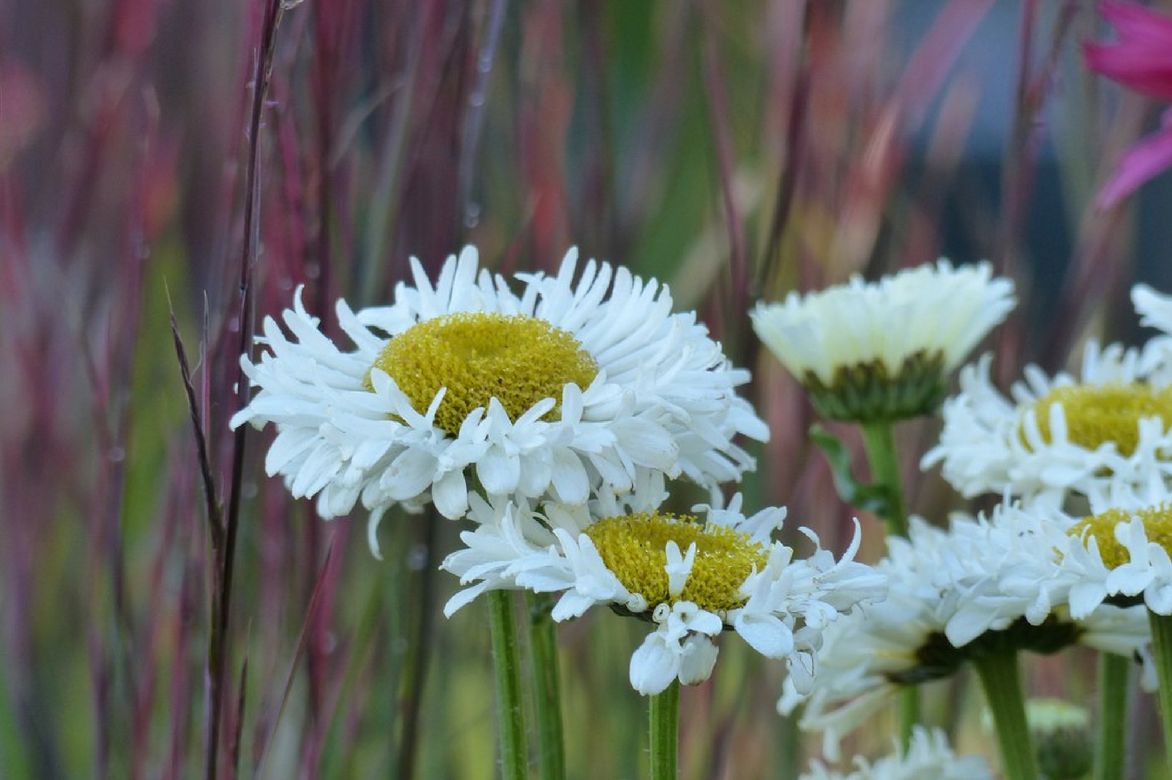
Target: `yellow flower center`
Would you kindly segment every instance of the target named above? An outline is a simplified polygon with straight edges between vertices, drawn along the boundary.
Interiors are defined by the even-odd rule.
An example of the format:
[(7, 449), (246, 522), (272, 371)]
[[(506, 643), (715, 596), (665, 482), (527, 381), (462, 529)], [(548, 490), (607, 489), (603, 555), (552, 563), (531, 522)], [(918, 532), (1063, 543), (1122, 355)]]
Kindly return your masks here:
[(1055, 387), (1034, 403), (1031, 410), (1035, 413), (1040, 433), (1045, 441), (1051, 442), (1049, 411), (1051, 404), (1058, 403), (1063, 407), (1070, 441), (1088, 449), (1094, 449), (1105, 443), (1114, 442), (1120, 455), (1129, 456), (1135, 452), (1139, 438), (1138, 421), (1143, 418), (1157, 416), (1172, 423), (1172, 388), (1155, 389), (1145, 383), (1117, 384)]
[(545, 397), (560, 401), (564, 385), (572, 382), (585, 390), (599, 371), (596, 362), (572, 334), (536, 317), (482, 312), (468, 312), (442, 316), (420, 322), (388, 342), (372, 366), (388, 373), (418, 412), (424, 414), (439, 390), (448, 388), (437, 412), (434, 425), (455, 436), (467, 415), (480, 406), (485, 408), (495, 396), (513, 421)]
[[(742, 606), (746, 600), (739, 593), (739, 588), (754, 568), (761, 570), (768, 561), (768, 548), (744, 534), (723, 526), (704, 524), (689, 516), (662, 515), (657, 513), (639, 513), (602, 519), (586, 530), (606, 565), (630, 592), (643, 595), (651, 609), (662, 602), (691, 601), (707, 611), (719, 613)], [(684, 557), (693, 542), (697, 548), (694, 564), (680, 595), (672, 599), (668, 589), (666, 543), (674, 540)]]
[(1082, 538), (1084, 534), (1095, 537), (1102, 561), (1108, 568), (1113, 569), (1129, 561), (1130, 557), (1126, 548), (1116, 540), (1115, 529), (1119, 523), (1129, 522), (1133, 517), (1139, 517), (1143, 523), (1148, 540), (1156, 543), (1172, 554), (1172, 504), (1162, 502), (1159, 506), (1138, 510), (1112, 509), (1096, 515), (1082, 519), (1068, 530), (1069, 535)]

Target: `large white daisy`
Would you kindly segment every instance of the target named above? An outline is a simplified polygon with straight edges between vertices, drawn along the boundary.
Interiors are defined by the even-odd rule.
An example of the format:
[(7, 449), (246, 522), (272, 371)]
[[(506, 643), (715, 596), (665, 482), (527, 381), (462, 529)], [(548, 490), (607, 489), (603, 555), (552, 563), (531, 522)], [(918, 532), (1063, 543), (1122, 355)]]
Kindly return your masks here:
[(887, 600), (866, 607), (829, 627), (818, 660), (822, 672), (808, 696), (788, 684), (778, 707), (785, 714), (806, 700), (801, 727), (824, 732), (824, 751), (834, 758), (840, 738), (864, 723), (903, 687), (949, 676), (963, 664), (994, 647), (1051, 653), (1075, 643), (1130, 657), (1144, 652), (1149, 634), (1144, 610), (1102, 604), (1075, 620), (1066, 601), (1070, 591), (1046, 571), (1031, 567), (1030, 560), (1043, 553), (1052, 553), (1065, 539), (1069, 525), (1051, 525), (1043, 515), (1000, 506), (990, 520), (955, 515), (949, 530), (935, 528), (914, 517), (908, 539), (889, 538), (889, 555), (875, 567), (890, 578)]
[(488, 495), (522, 499), (548, 496), (569, 504), (585, 502), (593, 491), (628, 492), (636, 485), (682, 474), (708, 487), (740, 476), (754, 461), (734, 440), (739, 435), (766, 441), (768, 429), (733, 388), (749, 380), (748, 371), (733, 368), (692, 312), (674, 313), (667, 288), (591, 259), (578, 272), (577, 251), (569, 251), (557, 275), (519, 275), (520, 292), (513, 291), (504, 278), (479, 268), (476, 250), (469, 246), (445, 262), (434, 285), (412, 258), (413, 284), (399, 283), (393, 305), (353, 311), (341, 299), (336, 306), (339, 325), (355, 347), (344, 350), (325, 337), (297, 295), (282, 317), (287, 333), (270, 317), (265, 319), (261, 343), (268, 347), (257, 363), (241, 362), (257, 393), (231, 425), (275, 423), (278, 433), (266, 457), (266, 472), (282, 475), (294, 497), (317, 497), (317, 509), (325, 518), (347, 513), (359, 499), (372, 511), (371, 536), (384, 509), (397, 502), (415, 509), (432, 500), (441, 514), (455, 519), (467, 513), (470, 478)]
[(941, 463), (944, 478), (968, 498), (984, 493), (1003, 493), (1060, 506), (1069, 494), (1086, 495), (1128, 489), (1143, 492), (1172, 473), (1172, 388), (1146, 368), (1139, 352), (1113, 344), (1101, 350), (1092, 341), (1085, 350), (1081, 370), (1076, 376), (1063, 372), (1051, 377), (1035, 366), (1026, 367), (1024, 380), (1014, 384), (1008, 397), (997, 390), (990, 379), (990, 355), (961, 371), (959, 394), (947, 400), (942, 409), (944, 425), (939, 443), (923, 457), (921, 466), (927, 468)]
[[(796, 560), (793, 549), (771, 538), (785, 517), (785, 509), (767, 509), (745, 518), (737, 496), (727, 509), (696, 508), (706, 512), (706, 521), (647, 510), (594, 519), (585, 510), (549, 504), (540, 515), (523, 504), (491, 505), (473, 498), (471, 517), (481, 525), (460, 535), (466, 547), (448, 556), (442, 566), (471, 586), (455, 595), (444, 608), (448, 616), (488, 589), (514, 588), (561, 594), (551, 613), (556, 622), (578, 617), (593, 605), (607, 605), (616, 611), (649, 620), (654, 627), (632, 657), (629, 670), (631, 685), (643, 695), (659, 693), (674, 680), (690, 685), (708, 678), (717, 658), (715, 639), (724, 631), (733, 631), (764, 656), (785, 660), (796, 690), (808, 690), (815, 675), (814, 656), (826, 627), (858, 604), (882, 598), (885, 580), (871, 568), (853, 560), (859, 542), (858, 529), (850, 547), (838, 561), (820, 546), (809, 558)], [(802, 531), (816, 543), (814, 533)]]
[(944, 732), (938, 729), (931, 730), (918, 726), (913, 731), (907, 750), (900, 750), (897, 744), (895, 753), (872, 763), (861, 757), (854, 757), (854, 770), (846, 773), (832, 771), (819, 761), (813, 762), (810, 771), (802, 775), (800, 780), (993, 780), (993, 774), (983, 757), (974, 755), (957, 756), (952, 749)]
[(805, 387), (818, 411), (829, 418), (857, 421), (894, 420), (933, 412), (946, 394), (949, 375), (982, 338), (1005, 317), (1015, 304), (1012, 281), (993, 277), (988, 262), (956, 268), (943, 259), (934, 264), (924, 264), (868, 284), (856, 275), (846, 284), (802, 295), (792, 291), (782, 303), (759, 303), (752, 315), (753, 327), (764, 344)]

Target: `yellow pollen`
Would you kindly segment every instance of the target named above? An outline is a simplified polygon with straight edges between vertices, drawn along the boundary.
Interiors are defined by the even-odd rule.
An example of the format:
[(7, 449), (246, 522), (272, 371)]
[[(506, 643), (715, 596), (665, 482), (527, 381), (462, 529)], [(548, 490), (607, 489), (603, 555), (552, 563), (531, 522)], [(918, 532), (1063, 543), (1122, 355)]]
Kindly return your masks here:
[(423, 415), (440, 389), (447, 388), (433, 423), (454, 436), (469, 413), (479, 407), (487, 408), (491, 398), (497, 398), (513, 422), (544, 397), (561, 401), (564, 384), (574, 383), (584, 390), (598, 373), (598, 365), (572, 334), (535, 317), (479, 312), (449, 314), (418, 323), (389, 341), (372, 366), (386, 372), (409, 399), (413, 408)]
[[(639, 513), (602, 519), (586, 529), (606, 565), (630, 592), (645, 596), (650, 609), (661, 603), (689, 601), (708, 611), (719, 613), (742, 606), (746, 600), (737, 592), (753, 568), (763, 569), (768, 559), (768, 547), (754, 541), (747, 535), (723, 526), (704, 524), (689, 516), (662, 515), (657, 513)], [(681, 594), (673, 599), (668, 592), (668, 578), (664, 568), (667, 561), (665, 548), (668, 541), (675, 541), (684, 557), (693, 542), (697, 548), (695, 561)]]
[(1126, 548), (1116, 540), (1115, 529), (1118, 524), (1128, 522), (1134, 517), (1139, 517), (1143, 523), (1147, 539), (1159, 545), (1172, 554), (1172, 504), (1162, 502), (1159, 506), (1138, 510), (1112, 509), (1099, 514), (1082, 519), (1068, 530), (1069, 535), (1082, 538), (1084, 534), (1095, 538), (1102, 561), (1108, 568), (1113, 569), (1129, 561), (1130, 557)]
[(1088, 449), (1094, 449), (1105, 443), (1114, 442), (1120, 455), (1129, 456), (1135, 452), (1139, 438), (1138, 421), (1143, 418), (1159, 416), (1165, 421), (1165, 427), (1172, 422), (1172, 388), (1157, 390), (1144, 383), (1055, 387), (1032, 405), (1042, 439), (1051, 442), (1049, 411), (1052, 404), (1057, 403), (1063, 407), (1070, 441)]

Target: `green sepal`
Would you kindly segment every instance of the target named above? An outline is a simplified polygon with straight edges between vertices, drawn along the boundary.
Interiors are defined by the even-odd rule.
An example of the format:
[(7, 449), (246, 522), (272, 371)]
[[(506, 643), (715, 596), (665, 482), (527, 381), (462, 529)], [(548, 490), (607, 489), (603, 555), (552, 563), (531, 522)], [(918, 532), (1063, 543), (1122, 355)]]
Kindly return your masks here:
[(842, 500), (858, 509), (870, 512), (880, 517), (887, 517), (893, 507), (896, 498), (889, 486), (881, 484), (869, 484), (861, 482), (854, 477), (851, 470), (851, 453), (841, 439), (815, 423), (809, 430), (809, 438), (823, 453), (830, 467), (837, 493)]

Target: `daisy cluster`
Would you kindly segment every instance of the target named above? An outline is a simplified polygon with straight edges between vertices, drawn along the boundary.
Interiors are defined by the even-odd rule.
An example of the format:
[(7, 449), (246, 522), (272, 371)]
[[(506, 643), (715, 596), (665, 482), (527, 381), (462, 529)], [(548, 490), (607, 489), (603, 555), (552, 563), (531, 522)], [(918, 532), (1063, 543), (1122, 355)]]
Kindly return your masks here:
[[(701, 682), (712, 672), (720, 634), (732, 631), (765, 656), (784, 660), (798, 690), (810, 689), (823, 630), (861, 602), (882, 598), (885, 578), (855, 559), (859, 527), (847, 552), (837, 560), (807, 531), (816, 550), (805, 560), (772, 537), (786, 515), (776, 507), (745, 516), (739, 496), (724, 507), (721, 486), (756, 466), (741, 441), (766, 441), (769, 430), (735, 389), (750, 378), (746, 370), (734, 368), (693, 312), (675, 313), (668, 288), (592, 259), (581, 265), (571, 249), (556, 274), (519, 274), (513, 281), (480, 267), (475, 249), (467, 248), (444, 263), (434, 284), (414, 259), (412, 282), (397, 285), (392, 305), (353, 311), (339, 300), (336, 319), (354, 348), (335, 346), (302, 304), (299, 290), (281, 328), (271, 317), (264, 321), (264, 353), (257, 363), (244, 359), (242, 368), (258, 391), (231, 424), (275, 425), (277, 433), (265, 462), (268, 474), (282, 476), (294, 497), (314, 497), (324, 518), (349, 512), (358, 502), (370, 510), (369, 541), (377, 556), (377, 525), (388, 508), (433, 506), (441, 515), (473, 524), (442, 565), (468, 586), (447, 604), (448, 615), (486, 591), (507, 589), (560, 594), (551, 613), (556, 622), (577, 617), (597, 603), (655, 626), (631, 660), (630, 683), (642, 694), (657, 694), (674, 682)], [(699, 508), (705, 519), (662, 513), (670, 479), (685, 478), (709, 490), (710, 504)]]
[(889, 578), (888, 598), (847, 617), (827, 631), (818, 659), (824, 670), (807, 696), (788, 683), (778, 706), (787, 715), (803, 702), (802, 727), (824, 733), (824, 751), (837, 757), (839, 739), (874, 716), (902, 688), (953, 675), (962, 665), (985, 653), (1005, 647), (1049, 654), (1077, 643), (1128, 657), (1144, 653), (1148, 640), (1147, 618), (1142, 609), (1100, 603), (1075, 615), (1070, 603), (1070, 590), (1037, 566), (1071, 538), (1067, 533), (1076, 521), (1002, 504), (989, 518), (955, 515), (947, 531), (913, 517), (909, 539), (889, 538), (889, 553), (876, 567)]
[[(258, 392), (232, 423), (276, 426), (265, 469), (330, 518), (362, 505), (370, 511), (369, 538), (376, 555), (378, 521), (390, 507), (424, 508), (469, 524), (443, 565), (463, 586), (444, 607), (449, 616), (488, 592), (521, 590), (551, 595), (553, 621), (576, 619), (597, 605), (650, 626), (629, 662), (629, 683), (644, 696), (710, 677), (723, 633), (732, 634), (788, 670), (778, 708), (787, 715), (802, 704), (801, 726), (824, 733), (824, 753), (837, 759), (839, 741), (902, 691), (974, 663), (984, 676), (991, 656), (1015, 663), (1018, 651), (1053, 653), (1078, 643), (1129, 658), (1150, 659), (1148, 610), (1172, 612), (1172, 505), (1167, 499), (1172, 462), (1172, 338), (1172, 300), (1142, 286), (1132, 292), (1142, 322), (1165, 331), (1140, 349), (1088, 344), (1079, 372), (1050, 375), (1033, 366), (1004, 394), (994, 386), (989, 355), (961, 371), (959, 394), (945, 399), (953, 371), (1014, 305), (1012, 284), (983, 264), (955, 267), (942, 259), (869, 284), (857, 278), (839, 287), (758, 306), (751, 319), (763, 341), (804, 386), (821, 415), (862, 425), (869, 458), (886, 462), (886, 511), (902, 511), (890, 424), (942, 409), (941, 441), (922, 458), (963, 495), (1000, 494), (1003, 503), (986, 515), (954, 515), (946, 529), (917, 518), (893, 525), (887, 554), (874, 568), (858, 561), (860, 525), (841, 557), (823, 548), (814, 532), (799, 528), (814, 550), (805, 558), (777, 538), (786, 509), (744, 510), (740, 493), (725, 503), (723, 487), (756, 467), (743, 439), (767, 440), (769, 430), (736, 390), (750, 374), (733, 366), (693, 313), (677, 313), (667, 287), (570, 252), (555, 274), (492, 275), (468, 248), (444, 262), (434, 283), (413, 259), (413, 281), (397, 285), (392, 305), (353, 311), (339, 300), (336, 319), (353, 348), (336, 347), (296, 294), (292, 309), (264, 323), (265, 354), (242, 367)], [(899, 754), (839, 776), (816, 764), (808, 778), (989, 777), (982, 761), (956, 758), (941, 735), (919, 730)], [(674, 478), (705, 487), (712, 498), (683, 515), (664, 510)], [(1073, 501), (1092, 506), (1091, 517), (1068, 512)]]
[[(1050, 374), (1030, 365), (1005, 394), (993, 383), (991, 354), (960, 370), (960, 393), (944, 399), (949, 373), (1012, 305), (1011, 288), (1004, 280), (990, 280), (987, 267), (956, 270), (943, 263), (900, 273), (869, 285), (856, 278), (846, 285), (757, 308), (753, 324), (764, 342), (805, 387), (817, 412), (863, 426), (870, 461), (876, 427), (941, 408), (944, 423), (939, 442), (922, 457), (923, 469), (939, 465), (944, 479), (965, 496), (997, 495), (1002, 504), (978, 517), (956, 514), (944, 528), (913, 517), (907, 537), (888, 536), (888, 555), (875, 567), (889, 579), (886, 599), (862, 607), (826, 629), (817, 659), (821, 672), (807, 692), (787, 680), (778, 710), (789, 715), (801, 705), (801, 726), (824, 733), (824, 752), (836, 759), (840, 738), (871, 719), (898, 694), (923, 682), (950, 676), (970, 662), (984, 675), (1015, 666), (1018, 652), (1053, 653), (1077, 643), (1145, 663), (1144, 686), (1156, 686), (1151, 616), (1172, 614), (1172, 300), (1140, 284), (1131, 293), (1141, 323), (1163, 332), (1138, 348), (1087, 343), (1078, 372)], [(1029, 776), (1029, 770), (1016, 760), (1012, 776)]]
[(942, 409), (944, 424), (939, 443), (922, 458), (925, 469), (940, 464), (943, 477), (966, 497), (999, 492), (1060, 507), (1071, 494), (1090, 496), (1109, 494), (1121, 500), (1129, 493), (1139, 496), (1164, 485), (1172, 474), (1172, 427), (1163, 421), (1172, 421), (1172, 330), (1172, 302), (1141, 284), (1131, 294), (1142, 323), (1164, 328), (1164, 335), (1152, 339), (1141, 349), (1129, 349), (1115, 343), (1101, 348), (1093, 340), (1086, 345), (1078, 374), (1060, 372), (1051, 377), (1035, 365), (1026, 367), (1023, 379), (1013, 384), (1008, 395), (999, 392), (990, 378), (991, 355), (960, 372), (960, 393), (946, 401)]
[[(1169, 509), (1172, 490), (1172, 299), (1140, 284), (1131, 293), (1141, 323), (1163, 331), (1136, 350), (1113, 344), (1100, 349), (1093, 341), (1086, 346), (1080, 373), (1049, 376), (1031, 366), (1006, 398), (991, 385), (988, 356), (962, 373), (960, 394), (943, 404), (944, 427), (939, 444), (924, 457), (924, 467), (941, 464), (943, 477), (966, 496), (996, 491), (1019, 497), (1031, 513), (1062, 534), (1021, 561), (1021, 578), (1044, 583), (1044, 590), (1069, 603), (1073, 617), (1087, 616), (1101, 604), (1144, 604), (1156, 614), (1172, 614), (1172, 526)], [(1090, 516), (1064, 514), (1072, 505), (1091, 508)]]

